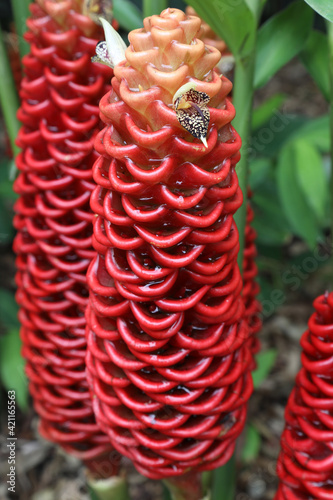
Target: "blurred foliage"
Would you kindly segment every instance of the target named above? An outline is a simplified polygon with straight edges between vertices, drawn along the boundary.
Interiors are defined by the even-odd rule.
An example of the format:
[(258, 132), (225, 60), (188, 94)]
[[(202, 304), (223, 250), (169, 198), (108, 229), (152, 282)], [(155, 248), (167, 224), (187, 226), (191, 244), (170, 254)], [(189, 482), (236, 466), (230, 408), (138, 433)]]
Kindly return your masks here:
[(28, 409), (28, 395), (27, 380), (24, 371), (24, 361), (21, 355), (21, 342), (19, 334), (19, 324), (17, 316), (18, 311), (18, 307), (15, 301), (14, 295), (10, 292), (0, 288), (0, 315), (2, 327), (5, 327), (5, 332), (0, 338), (0, 379), (1, 383), (6, 390), (15, 390), (16, 396), (16, 401), (21, 410), (24, 411)]
[(244, 464), (249, 463), (255, 460), (259, 453), (261, 445), (262, 440), (260, 435), (257, 429), (251, 424), (246, 427), (245, 434), (245, 442), (244, 446), (242, 450), (242, 455), (241, 457)]
[(266, 379), (268, 375), (274, 366), (277, 355), (276, 349), (267, 349), (269, 350), (259, 352), (256, 356), (256, 361), (257, 365), (256, 369), (252, 373), (253, 383), (255, 388), (258, 388), (262, 382)]
[[(294, 266), (301, 267), (305, 259), (313, 257), (315, 248), (323, 241), (330, 224), (328, 181), (332, 171), (327, 157), (330, 149), (329, 116), (325, 115), (315, 119), (285, 113), (282, 108), (286, 98), (284, 94), (279, 93), (269, 98), (254, 111), (252, 122), (252, 134), (249, 144), (250, 170), (249, 183), (253, 194), (252, 201), (256, 216), (253, 224), (258, 233), (259, 269), (270, 279), (261, 278), (262, 298), (272, 297), (272, 289), (283, 289), (288, 285), (292, 291), (298, 287), (297, 276), (285, 274)], [(244, 59), (251, 48), (257, 43), (255, 74), (255, 84), (257, 88), (264, 86), (291, 58), (298, 55), (326, 99), (329, 100), (328, 50), (326, 34), (312, 29), (313, 13), (303, 0), (287, 1), (244, 0), (237, 2), (237, 9), (228, 8), (228, 0), (188, 0), (197, 11), (228, 43), (237, 59)], [(0, 311), (2, 334), (0, 338), (0, 380), (4, 388), (16, 390), (18, 404), (22, 410), (27, 408), (28, 395), (26, 378), (23, 372), (23, 361), (20, 355), (21, 344), (17, 316), (17, 308), (13, 293), (0, 288)], [(9, 173), (14, 161), (7, 158), (0, 161), (0, 247), (7, 252), (14, 234), (12, 226), (12, 205), (16, 197), (13, 193)], [(120, 25), (126, 31), (141, 27), (144, 8), (143, 0), (114, 0), (114, 14)], [(273, 366), (276, 358), (276, 350), (269, 350), (257, 355), (258, 367), (254, 373), (254, 384), (257, 388), (266, 378)], [(229, 478), (234, 475), (234, 464), (230, 461), (219, 475), (215, 475), (214, 480), (220, 482), (214, 491), (223, 491), (225, 500), (234, 498), (233, 483)], [(253, 460), (258, 453), (261, 439), (256, 429), (249, 424), (242, 459), (246, 462)], [(319, 0), (305, 0), (322, 15), (333, 19), (333, 8), (330, 2)], [(288, 249), (294, 241), (302, 243), (302, 251), (296, 256), (288, 255)], [(266, 2), (265, 17), (270, 16), (256, 34), (257, 20)], [(185, 9), (186, 4), (179, 0), (169, 1), (169, 6)], [(276, 300), (279, 304), (285, 297), (282, 292), (282, 298)], [(9, 4), (1, 1), (0, 8)], [(318, 260), (318, 267), (326, 263)], [(221, 23), (221, 12), (225, 22)]]
[(303, 0), (298, 0), (282, 11), (272, 17), (259, 29), (257, 39), (256, 62), (254, 82), (255, 88), (261, 87), (282, 67), (301, 51), (309, 35), (313, 20), (313, 11), (305, 4)]

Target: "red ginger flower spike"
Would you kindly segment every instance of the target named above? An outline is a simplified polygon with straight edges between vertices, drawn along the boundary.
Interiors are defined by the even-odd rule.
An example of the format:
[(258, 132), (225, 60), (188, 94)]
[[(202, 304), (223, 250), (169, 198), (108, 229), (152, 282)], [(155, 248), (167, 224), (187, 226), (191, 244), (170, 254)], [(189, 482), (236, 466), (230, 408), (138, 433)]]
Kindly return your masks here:
[(40, 417), (40, 432), (44, 437), (61, 445), (67, 451), (89, 463), (90, 467), (98, 467), (98, 457), (111, 450), (107, 437), (98, 428), (94, 418), (85, 372), (85, 356), (86, 348), (84, 312), (87, 302), (86, 270), (94, 254), (91, 241), (93, 216), (89, 206), (90, 194), (93, 188), (92, 165), (97, 156), (93, 148), (94, 138), (100, 129), (98, 104), (100, 97), (108, 90), (112, 69), (89, 62), (97, 42), (102, 36), (102, 30), (88, 17), (81, 14), (79, 1), (68, 0), (58, 2), (46, 1), (31, 5), (31, 16), (27, 22), (29, 30), (26, 36), (32, 50), (23, 60), (25, 71), (21, 89), (22, 104), (18, 114), (22, 123), (17, 142), (22, 149), (16, 161), (20, 173), (15, 183), (15, 190), (20, 196), (15, 206), (16, 214), (14, 222), (17, 232), (14, 247), (17, 257), (17, 300), (20, 306), (21, 335), (29, 385), (35, 408)]
[(329, 500), (333, 498), (333, 393), (332, 389), (333, 371), (333, 293), (328, 293), (317, 298), (314, 302), (315, 311), (309, 320), (308, 329), (301, 338), (302, 354), (302, 367), (296, 378), (296, 384), (289, 398), (285, 413), (286, 426), (281, 438), (281, 450), (278, 462), (277, 470), (280, 480), (279, 488), (275, 500)]
[[(95, 146), (101, 155), (94, 165), (93, 173), (97, 186), (92, 195), (91, 205), (95, 214), (93, 243), (98, 253), (87, 274), (91, 294), (87, 312), (88, 334), (87, 366), (96, 418), (116, 449), (131, 459), (139, 471), (153, 479), (179, 475), (191, 469), (200, 471), (214, 468), (228, 461), (245, 422), (247, 401), (252, 391), (252, 382), (249, 367), (251, 356), (247, 343), (248, 333), (241, 294), (242, 283), (237, 263), (238, 233), (232, 216), (243, 200), (234, 168), (239, 158), (240, 139), (230, 123), (236, 113), (228, 97), (232, 84), (213, 70), (221, 55), (217, 49), (205, 46), (199, 38), (201, 21), (176, 9), (168, 9), (144, 20), (144, 28), (129, 33), (130, 46), (126, 51), (126, 60), (115, 66), (111, 90), (100, 102), (101, 116), (106, 125), (97, 138)], [(210, 119), (206, 146), (182, 127), (173, 108), (173, 95), (186, 83), (192, 83), (196, 90), (209, 96)]]

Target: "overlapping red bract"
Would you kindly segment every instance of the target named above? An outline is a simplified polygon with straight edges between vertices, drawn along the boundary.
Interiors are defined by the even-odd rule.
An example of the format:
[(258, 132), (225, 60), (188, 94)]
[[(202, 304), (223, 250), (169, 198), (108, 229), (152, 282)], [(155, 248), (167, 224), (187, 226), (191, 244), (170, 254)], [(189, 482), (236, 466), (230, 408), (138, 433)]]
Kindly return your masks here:
[[(254, 356), (260, 349), (260, 342), (257, 335), (262, 326), (262, 321), (260, 317), (261, 305), (257, 298), (260, 290), (259, 286), (256, 280), (258, 273), (258, 269), (255, 260), (257, 255), (257, 251), (255, 242), (256, 238), (256, 232), (252, 226), (252, 222), (254, 217), (254, 213), (250, 201), (252, 194), (248, 188), (248, 201), (246, 207), (246, 220), (243, 263), (243, 298), (245, 306), (245, 316), (247, 319), (250, 330), (250, 336), (249, 343), (253, 357), (251, 365), (251, 369), (255, 369), (256, 365)], [(202, 30), (199, 38), (207, 45), (213, 46), (220, 51), (222, 56), (232, 55), (226, 44), (211, 28), (207, 23), (202, 20)], [(188, 6), (185, 11), (189, 15), (197, 15), (195, 11), (192, 7)], [(229, 96), (232, 101), (232, 92), (230, 92)]]
[(285, 412), (286, 426), (281, 438), (281, 451), (277, 467), (280, 483), (275, 500), (330, 500), (333, 496), (333, 406), (333, 293), (328, 293), (317, 298), (314, 302), (315, 311), (309, 320), (308, 329), (303, 335), (301, 340), (302, 352), (302, 367), (296, 378), (296, 385), (289, 398)]
[[(93, 187), (92, 166), (97, 156), (93, 149), (94, 138), (100, 129), (98, 103), (100, 98), (107, 90), (112, 72), (107, 67), (91, 64), (90, 57), (94, 54), (96, 42), (103, 36), (101, 30), (89, 18), (74, 10), (76, 2), (69, 1), (53, 3), (45, 1), (44, 8), (35, 4), (31, 5), (32, 16), (28, 20), (29, 31), (26, 36), (31, 48), (30, 54), (23, 59), (25, 74), (21, 88), (22, 104), (18, 115), (22, 125), (17, 141), (22, 150), (16, 161), (20, 173), (15, 183), (15, 190), (20, 196), (15, 207), (16, 214), (14, 223), (17, 230), (14, 246), (17, 257), (17, 299), (20, 306), (21, 335), (23, 343), (23, 355), (27, 361), (26, 370), (35, 408), (40, 417), (40, 430), (44, 437), (62, 445), (64, 449), (87, 461), (94, 459), (110, 449), (107, 437), (99, 430), (95, 422), (85, 374), (85, 355), (86, 349), (84, 313), (88, 296), (85, 273), (94, 253), (91, 243), (92, 221), (89, 200)], [(49, 7), (56, 10), (54, 20), (46, 11)]]
[(260, 289), (256, 280), (258, 273), (258, 269), (255, 260), (257, 254), (257, 250), (255, 242), (256, 238), (256, 232), (251, 223), (252, 223), (254, 217), (254, 213), (249, 200), (247, 206), (243, 260), (243, 297), (245, 308), (245, 316), (247, 320), (250, 332), (249, 344), (253, 358), (251, 365), (251, 370), (256, 367), (254, 355), (260, 351), (260, 341), (257, 335), (262, 326), (262, 320), (260, 316), (261, 308), (261, 304), (257, 299)]
[[(200, 27), (200, 19), (186, 16), (174, 8), (145, 20), (143, 29), (130, 33), (131, 46), (125, 53), (130, 64), (122, 63), (116, 67), (112, 91), (101, 100), (100, 111), (106, 126), (97, 138), (95, 147), (101, 155), (92, 170), (98, 187), (92, 193), (91, 206), (97, 216), (94, 223), (94, 245), (98, 253), (88, 272), (88, 281), (91, 291), (87, 317), (88, 327), (87, 366), (94, 399), (94, 410), (98, 422), (119, 451), (133, 460), (139, 471), (153, 478), (181, 475), (190, 468), (198, 470), (215, 468), (229, 460), (246, 417), (246, 402), (253, 390), (249, 368), (251, 356), (247, 341), (249, 336), (241, 294), (242, 282), (237, 264), (238, 234), (232, 215), (243, 201), (234, 169), (239, 157), (240, 138), (230, 124), (235, 110), (227, 97), (231, 87), (230, 82), (212, 70), (220, 56), (214, 48), (207, 49), (199, 39), (191, 43)], [(171, 106), (173, 94), (187, 79), (196, 82), (197, 89), (211, 96), (211, 117), (207, 149), (182, 129)]]

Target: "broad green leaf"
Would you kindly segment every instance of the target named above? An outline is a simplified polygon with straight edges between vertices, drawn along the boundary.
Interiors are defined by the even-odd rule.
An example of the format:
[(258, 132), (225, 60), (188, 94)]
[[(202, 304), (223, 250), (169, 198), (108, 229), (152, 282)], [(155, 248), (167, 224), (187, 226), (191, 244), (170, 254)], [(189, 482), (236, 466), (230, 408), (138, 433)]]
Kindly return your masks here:
[(249, 184), (251, 189), (254, 190), (260, 185), (265, 182), (269, 174), (272, 169), (271, 161), (267, 158), (259, 158), (254, 160), (250, 163), (249, 172)]
[(245, 0), (248, 6), (251, 10), (255, 17), (258, 15), (260, 6), (260, 0)]
[(296, 170), (298, 183), (303, 191), (308, 203), (315, 213), (319, 221), (322, 223), (325, 216), (325, 212), (326, 204), (329, 193), (329, 180), (325, 174), (324, 167), (321, 155), (318, 152), (310, 143), (303, 140), (295, 142), (295, 148)]
[(313, 18), (313, 12), (302, 0), (298, 0), (279, 13), (268, 20), (260, 29), (258, 33), (257, 46), (257, 52), (255, 74), (255, 87), (258, 88), (262, 86), (282, 67), (302, 50), (311, 29)]
[(259, 187), (261, 188), (261, 195), (259, 192), (258, 187), (253, 197), (253, 205), (255, 210), (256, 216), (252, 224), (257, 232), (257, 238), (258, 242), (271, 246), (277, 245), (281, 245), (285, 243), (290, 233), (290, 227), (284, 215), (281, 210), (276, 194), (270, 191), (266, 195), (262, 194), (262, 189), (265, 189), (267, 182)]
[(247, 4), (245, 0), (240, 0), (234, 3), (229, 0), (196, 0), (186, 0), (186, 2), (194, 8), (199, 16), (208, 23), (219, 37), (225, 41), (235, 57), (243, 57), (253, 49), (255, 41), (256, 21), (253, 13)]
[(310, 248), (314, 248), (321, 229), (318, 224), (313, 210), (308, 203), (308, 201), (298, 183), (298, 178), (296, 168), (296, 154), (294, 145), (292, 144), (285, 147), (280, 154), (277, 167), (277, 180), (279, 195), (284, 213), (292, 227), (295, 234), (303, 238), (308, 244)]
[(279, 154), (282, 149), (303, 126), (308, 120), (305, 116), (288, 115), (279, 111), (275, 113), (274, 120), (267, 123), (254, 132), (251, 138), (251, 144), (254, 150), (253, 156), (255, 152), (259, 157), (264, 156), (273, 157)]
[(293, 141), (301, 139), (308, 142), (319, 150), (323, 153), (328, 153), (330, 150), (330, 134), (329, 115), (327, 114), (321, 116), (317, 118), (310, 119), (303, 123), (301, 127), (300, 127), (291, 134), (290, 140)]
[(262, 104), (255, 109), (254, 109), (252, 117), (252, 129), (255, 130), (267, 123), (270, 119), (274, 118), (275, 114), (273, 113), (277, 112), (286, 99), (286, 94), (278, 93), (269, 98)]
[(211, 500), (221, 500), (221, 494), (223, 491), (223, 500), (234, 500), (236, 497), (236, 463), (235, 454), (233, 454), (229, 461), (224, 465), (214, 470), (213, 473), (212, 491)]
[(289, 233), (285, 228), (282, 229), (274, 226), (269, 216), (265, 214), (261, 214), (260, 216), (256, 217), (252, 224), (257, 233), (257, 243), (260, 243), (264, 245), (268, 245), (272, 247), (279, 246), (283, 245), (287, 240)]
[(15, 298), (14, 293), (8, 291), (0, 287), (0, 321), (1, 325), (8, 329), (13, 329), (19, 327), (19, 322), (17, 317), (18, 311), (18, 307)]
[(268, 349), (267, 351), (259, 352), (255, 358), (257, 363), (257, 367), (252, 373), (253, 383), (255, 388), (258, 388), (260, 385), (267, 377), (274, 365), (277, 355), (277, 349)]
[(284, 114), (280, 111), (276, 112), (274, 121), (267, 122), (264, 126), (254, 132), (251, 140), (254, 151), (258, 156), (267, 156), (271, 157), (279, 154), (283, 147), (296, 140), (301, 139), (308, 141), (324, 153), (330, 152), (330, 142), (329, 119), (329, 115), (324, 115), (318, 118), (310, 119), (303, 117)]
[(16, 395), (16, 401), (21, 410), (24, 411), (28, 408), (28, 393), (27, 380), (24, 371), (24, 362), (21, 356), (21, 342), (18, 329), (8, 330), (7, 334), (0, 338), (0, 376), (3, 386), (8, 390), (14, 390)]
[(300, 58), (303, 63), (317, 84), (320, 90), (323, 94), (326, 100), (329, 101), (330, 97), (330, 89), (329, 66), (328, 64), (329, 58), (327, 38), (324, 33), (315, 30), (311, 32), (304, 48), (300, 54)]
[(329, 0), (305, 0), (308, 5), (309, 5), (324, 18), (332, 22), (333, 22), (333, 3)]
[(115, 18), (119, 23), (121, 27), (128, 31), (131, 31), (138, 28), (142, 27), (142, 14), (138, 8), (135, 4), (128, 0), (113, 0), (113, 14)]
[(258, 431), (253, 425), (249, 424), (246, 428), (245, 435), (245, 443), (242, 452), (242, 458), (243, 462), (248, 463), (256, 459), (259, 453), (261, 444), (261, 437)]

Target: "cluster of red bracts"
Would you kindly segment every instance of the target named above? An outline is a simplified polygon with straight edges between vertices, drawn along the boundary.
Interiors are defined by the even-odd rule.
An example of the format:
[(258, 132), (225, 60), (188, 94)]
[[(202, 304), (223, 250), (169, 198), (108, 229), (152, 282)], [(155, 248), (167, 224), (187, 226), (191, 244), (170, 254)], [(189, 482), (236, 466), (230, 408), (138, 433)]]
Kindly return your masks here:
[(93, 188), (92, 165), (97, 156), (93, 149), (94, 139), (100, 129), (98, 101), (107, 90), (112, 72), (105, 66), (91, 64), (90, 57), (94, 54), (96, 43), (102, 35), (101, 30), (88, 18), (68, 7), (68, 2), (59, 4), (58, 16), (61, 20), (60, 25), (40, 6), (32, 3), (26, 38), (32, 50), (23, 60), (25, 72), (20, 93), (22, 102), (18, 117), (22, 123), (17, 142), (22, 149), (17, 159), (19, 175), (15, 183), (15, 191), (20, 195), (15, 207), (16, 214), (14, 224), (17, 230), (14, 246), (17, 257), (17, 300), (20, 306), (21, 335), (29, 385), (35, 408), (40, 417), (40, 431), (43, 436), (62, 445), (65, 450), (88, 462), (106, 453), (110, 448), (107, 438), (97, 427), (93, 414), (91, 400), (85, 374), (85, 359), (86, 347), (84, 314), (88, 298), (86, 271), (94, 253), (91, 242), (93, 216), (89, 207), (90, 194)]
[[(133, 460), (138, 469), (148, 476), (156, 478), (182, 474), (190, 468), (200, 471), (214, 468), (228, 461), (245, 422), (247, 401), (252, 391), (250, 369), (257, 346), (251, 335), (259, 329), (254, 241), (255, 234), (249, 225), (252, 215), (249, 208), (244, 261), (244, 292), (237, 263), (238, 237), (233, 215), (243, 201), (234, 168), (239, 158), (240, 138), (230, 125), (235, 112), (227, 96), (232, 85), (222, 76), (225, 107), (211, 109), (212, 123), (207, 150), (196, 142), (182, 138), (175, 124), (165, 125), (175, 113), (157, 100), (153, 112), (162, 127), (154, 132), (121, 98), (119, 80), (113, 79), (113, 90), (102, 98), (100, 108), (107, 127), (97, 136), (95, 153), (92, 146), (99, 130), (98, 101), (106, 93), (112, 72), (106, 67), (90, 63), (97, 41), (102, 35), (93, 22), (70, 6), (71, 2), (61, 2), (51, 17), (47, 11), (47, 5), (54, 9), (54, 3), (41, 0), (42, 6), (33, 5), (27, 37), (32, 51), (24, 60), (25, 74), (21, 89), (22, 105), (18, 116), (23, 124), (17, 141), (22, 150), (17, 160), (19, 175), (14, 187), (20, 197), (16, 205), (17, 300), (20, 306), (21, 333), (30, 387), (42, 434), (87, 462), (108, 452), (111, 442), (116, 449)], [(85, 373), (85, 353), (95, 414), (103, 434), (96, 425)], [(94, 224), (94, 251), (91, 245), (92, 219), (89, 203), (96, 216)], [(91, 291), (89, 308), (86, 278), (87, 268), (93, 258), (87, 280)], [(94, 177), (97, 186), (93, 191), (92, 166), (95, 160)], [(86, 346), (84, 311), (88, 322)], [(213, 86), (219, 85), (219, 76), (214, 74)]]
[(333, 364), (333, 293), (328, 293), (317, 298), (314, 302), (315, 311), (309, 320), (308, 327), (301, 339), (302, 353), (302, 367), (297, 376), (296, 385), (289, 398), (285, 412), (286, 426), (281, 439), (281, 451), (278, 462), (278, 473), (280, 480), (279, 488), (275, 500), (329, 500), (333, 498), (333, 391), (332, 386)]
[[(240, 138), (230, 125), (235, 112), (228, 98), (231, 83), (213, 72), (210, 84), (225, 106), (210, 108), (212, 128), (208, 140), (208, 149), (178, 132), (176, 117), (159, 97), (163, 89), (150, 89), (155, 95), (155, 100), (142, 93), (142, 104), (147, 103), (145, 113), (135, 112), (130, 106), (136, 97), (121, 77), (122, 71), (135, 81), (126, 66), (119, 66), (119, 75), (112, 80), (112, 90), (100, 103), (101, 116), (107, 127), (97, 137), (95, 147), (101, 155), (93, 169), (96, 186), (90, 203), (97, 216), (94, 222), (94, 246), (98, 253), (89, 269), (90, 305), (87, 316), (88, 330), (87, 368), (92, 389), (96, 419), (116, 449), (132, 460), (139, 471), (154, 479), (184, 474), (189, 469), (199, 471), (212, 469), (228, 461), (245, 422), (247, 401), (253, 389), (250, 371), (251, 355), (248, 343), (249, 328), (244, 318), (244, 304), (241, 297), (242, 281), (237, 264), (238, 234), (232, 215), (243, 202), (234, 166), (239, 158)], [(165, 11), (162, 18), (154, 17), (150, 23), (152, 36), (160, 37), (153, 24), (172, 24), (172, 16)], [(155, 116), (163, 127), (153, 132), (146, 121)], [(139, 35), (134, 32), (131, 41), (139, 44)], [(144, 61), (134, 50), (128, 56)], [(225, 141), (218, 140), (223, 128)]]

